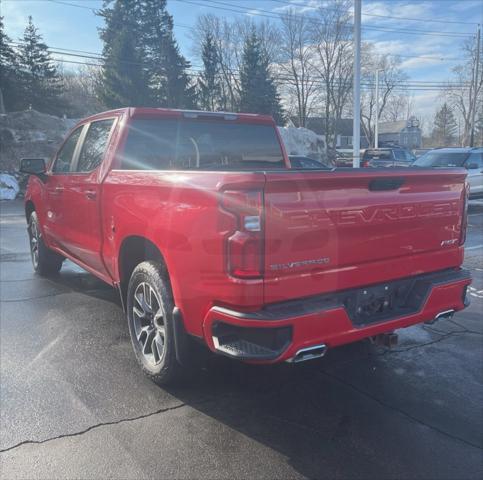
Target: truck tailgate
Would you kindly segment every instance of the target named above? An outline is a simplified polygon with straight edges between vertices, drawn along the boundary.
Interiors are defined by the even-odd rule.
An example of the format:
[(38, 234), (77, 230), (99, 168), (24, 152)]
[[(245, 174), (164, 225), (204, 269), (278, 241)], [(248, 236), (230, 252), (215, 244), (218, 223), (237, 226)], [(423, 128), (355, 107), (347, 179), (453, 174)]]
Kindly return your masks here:
[(459, 245), (464, 197), (466, 171), (459, 169), (437, 170), (419, 170), (406, 168), (387, 171), (367, 169), (326, 172), (267, 172), (265, 190), (265, 302), (269, 303), (372, 284), (394, 279), (459, 266), (462, 260), (463, 248)]

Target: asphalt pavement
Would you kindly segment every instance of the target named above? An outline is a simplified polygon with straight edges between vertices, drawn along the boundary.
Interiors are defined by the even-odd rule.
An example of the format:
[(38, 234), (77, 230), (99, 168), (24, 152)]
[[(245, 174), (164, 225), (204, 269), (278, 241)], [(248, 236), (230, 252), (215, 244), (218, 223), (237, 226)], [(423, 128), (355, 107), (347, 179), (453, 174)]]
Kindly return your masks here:
[(127, 325), (115, 291), (67, 261), (56, 279), (43, 279), (32, 274), (22, 202), (0, 202), (0, 479), (144, 478), (249, 479), (257, 478), (426, 479), (483, 479), (483, 202), (471, 202), (465, 263), (474, 275), (470, 307), (450, 321), (441, 321), (433, 326), (417, 326), (399, 331), (399, 346), (389, 350), (363, 342), (331, 350), (323, 359), (295, 366), (286, 364), (269, 367), (248, 366), (215, 356), (208, 357), (193, 380), (184, 386), (159, 388), (143, 376), (132, 354)]

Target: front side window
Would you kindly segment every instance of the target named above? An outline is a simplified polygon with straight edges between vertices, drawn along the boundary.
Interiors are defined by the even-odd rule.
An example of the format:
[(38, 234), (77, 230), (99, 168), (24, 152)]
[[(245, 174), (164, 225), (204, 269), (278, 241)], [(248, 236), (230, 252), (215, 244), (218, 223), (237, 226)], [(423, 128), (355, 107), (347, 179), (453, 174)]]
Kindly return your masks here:
[(58, 153), (53, 166), (52, 171), (54, 173), (66, 173), (70, 172), (72, 162), (77, 143), (82, 132), (83, 126), (76, 129), (69, 137), (65, 142), (61, 149)]
[(105, 120), (96, 121), (91, 123), (88, 130), (80, 153), (76, 171), (79, 172), (88, 172), (92, 171), (98, 167), (102, 161), (107, 147), (109, 136), (114, 120), (115, 119), (107, 119)]
[(285, 166), (281, 149), (274, 127), (269, 125), (240, 124), (214, 120), (202, 121), (163, 119), (134, 119), (129, 126), (129, 131), (121, 161), (121, 168), (126, 169), (160, 170), (171, 169), (178, 170), (191, 169), (210, 170), (214, 169), (233, 170), (268, 168), (281, 168)]

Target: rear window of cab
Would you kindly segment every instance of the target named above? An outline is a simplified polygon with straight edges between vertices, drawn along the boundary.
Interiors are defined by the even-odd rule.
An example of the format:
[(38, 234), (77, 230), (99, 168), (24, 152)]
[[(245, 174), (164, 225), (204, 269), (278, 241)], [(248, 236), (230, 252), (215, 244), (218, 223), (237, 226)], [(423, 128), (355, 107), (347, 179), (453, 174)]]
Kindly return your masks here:
[(273, 125), (235, 123), (228, 121), (196, 121), (183, 119), (135, 118), (130, 121), (126, 142), (119, 159), (120, 169), (135, 170), (184, 170), (188, 169), (209, 170), (247, 170), (285, 167), (282, 150)]

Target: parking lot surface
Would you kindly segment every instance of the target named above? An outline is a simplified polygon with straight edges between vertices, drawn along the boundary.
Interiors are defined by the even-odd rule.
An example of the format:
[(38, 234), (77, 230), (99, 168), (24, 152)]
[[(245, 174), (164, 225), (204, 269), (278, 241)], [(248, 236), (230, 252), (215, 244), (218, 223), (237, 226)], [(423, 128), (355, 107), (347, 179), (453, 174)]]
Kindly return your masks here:
[(115, 291), (67, 261), (55, 279), (43, 279), (32, 274), (22, 202), (0, 202), (0, 297), (0, 407), (0, 475), (2, 479), (25, 478), (299, 478), (368, 478), (483, 479), (483, 203), (471, 202), (466, 263), (474, 274), (470, 307), (450, 321), (441, 321), (432, 326), (416, 326), (399, 332), (399, 345), (389, 350), (362, 342), (329, 351), (325, 358), (304, 364), (261, 367), (239, 364), (220, 357), (209, 357), (190, 384), (160, 389), (143, 376), (132, 354), (127, 325)]

